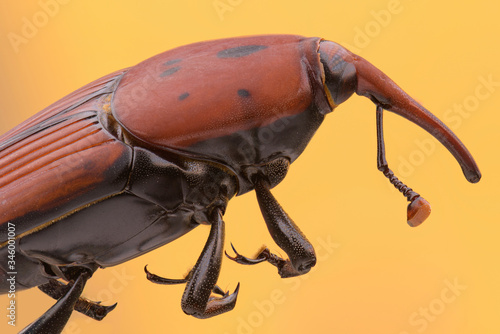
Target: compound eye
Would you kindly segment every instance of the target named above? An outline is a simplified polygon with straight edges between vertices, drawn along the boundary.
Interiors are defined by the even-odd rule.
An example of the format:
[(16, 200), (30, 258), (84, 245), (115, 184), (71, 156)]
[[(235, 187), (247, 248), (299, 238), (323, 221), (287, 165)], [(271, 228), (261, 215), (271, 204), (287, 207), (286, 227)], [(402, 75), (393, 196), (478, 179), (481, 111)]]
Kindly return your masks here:
[(264, 170), (264, 175), (268, 182), (271, 188), (275, 187), (278, 184), (284, 179), (287, 173), (291, 162), (287, 159), (282, 157), (274, 160), (265, 165)]
[(325, 78), (325, 85), (332, 99), (335, 106), (339, 105), (349, 98), (358, 89), (356, 68), (352, 62), (352, 54), (338, 44), (328, 41), (323, 41), (320, 45), (319, 51), (320, 55), (320, 60), (323, 66)]

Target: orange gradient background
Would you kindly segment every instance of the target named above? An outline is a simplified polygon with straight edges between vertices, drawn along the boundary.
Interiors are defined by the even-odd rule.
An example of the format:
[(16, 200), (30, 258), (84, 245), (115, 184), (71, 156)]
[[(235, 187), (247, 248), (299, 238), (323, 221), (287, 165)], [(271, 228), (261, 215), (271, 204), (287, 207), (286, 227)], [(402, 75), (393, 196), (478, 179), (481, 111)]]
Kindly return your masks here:
[[(473, 154), (484, 176), (478, 185), (468, 184), (452, 156), (424, 131), (400, 117), (386, 112), (385, 129), (388, 162), (397, 175), (429, 201), (434, 209), (426, 223), (414, 229), (406, 225), (406, 201), (376, 168), (375, 106), (367, 99), (354, 96), (328, 117), (302, 156), (293, 165), (286, 179), (272, 192), (315, 246), (319, 257), (316, 269), (303, 278), (280, 279), (274, 267), (264, 264), (249, 268), (224, 260), (219, 281), (221, 288), (233, 291), (239, 281), (242, 285), (235, 310), (205, 321), (186, 316), (179, 307), (184, 286), (159, 286), (146, 281), (143, 266), (160, 275), (173, 278), (185, 276), (203, 249), (209, 230), (205, 225), (184, 237), (142, 257), (116, 267), (99, 270), (87, 284), (84, 296), (111, 304), (118, 302), (118, 307), (101, 322), (90, 320), (75, 311), (64, 333), (182, 333), (231, 334), (290, 333), (383, 334), (500, 333), (500, 231), (498, 206), (500, 123), (500, 60), (498, 4), (479, 0), (467, 5), (453, 1), (439, 2), (427, 0), (319, 1), (210, 0), (190, 1), (63, 1), (55, 8), (53, 0), (2, 1), (0, 5), (0, 128), (1, 134), (33, 114), (85, 84), (111, 72), (135, 64), (151, 56), (177, 46), (203, 40), (242, 35), (284, 33), (318, 36), (340, 43), (373, 63), (454, 130)], [(269, 237), (253, 192), (231, 200), (226, 215), (226, 250), (232, 241), (241, 253), (252, 255), (264, 244), (283, 254)], [(17, 328), (7, 326), (7, 296), (0, 296), (0, 333), (16, 333), (48, 309), (55, 302), (36, 289), (17, 293)], [(25, 40), (19, 45), (12, 44), (13, 33)], [(34, 31), (26, 30), (27, 22), (36, 23)]]

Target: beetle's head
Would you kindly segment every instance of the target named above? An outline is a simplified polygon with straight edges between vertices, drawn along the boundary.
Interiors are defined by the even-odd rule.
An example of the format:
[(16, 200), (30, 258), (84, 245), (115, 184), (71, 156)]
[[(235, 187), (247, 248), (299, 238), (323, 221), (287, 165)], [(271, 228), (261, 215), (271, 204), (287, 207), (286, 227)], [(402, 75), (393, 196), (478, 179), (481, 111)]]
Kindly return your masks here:
[(349, 98), (357, 90), (357, 78), (356, 69), (353, 63), (350, 61), (352, 57), (350, 52), (334, 42), (326, 41), (322, 41), (319, 49), (320, 59), (323, 66), (325, 78), (324, 87), (328, 98), (331, 105), (335, 107), (337, 106)]
[(352, 53), (334, 42), (322, 41), (319, 48), (320, 59), (323, 65), (325, 76), (325, 90), (330, 102), (334, 107), (343, 102), (355, 92), (359, 95), (367, 97), (373, 101), (376, 105), (395, 113), (409, 120), (423, 128), (441, 142), (453, 155), (460, 165), (466, 178), (470, 182), (475, 183), (480, 180), (481, 174), (474, 160), (468, 150), (453, 132), (444, 124), (426, 109), (408, 95), (387, 76), (381, 71), (364, 59)]

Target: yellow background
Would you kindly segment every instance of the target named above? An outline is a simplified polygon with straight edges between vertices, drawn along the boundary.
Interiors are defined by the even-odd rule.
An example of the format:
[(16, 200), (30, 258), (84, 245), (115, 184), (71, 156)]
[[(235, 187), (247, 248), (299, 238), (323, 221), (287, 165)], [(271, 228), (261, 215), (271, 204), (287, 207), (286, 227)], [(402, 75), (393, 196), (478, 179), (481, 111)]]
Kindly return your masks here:
[[(202, 40), (250, 34), (289, 33), (323, 37), (337, 42), (368, 59), (446, 123), (451, 126), (473, 154), (484, 176), (479, 184), (468, 184), (452, 156), (423, 130), (396, 115), (385, 112), (385, 130), (389, 167), (431, 203), (434, 212), (422, 226), (413, 229), (406, 225), (406, 201), (376, 169), (375, 106), (367, 99), (355, 96), (328, 117), (302, 156), (294, 163), (285, 181), (272, 192), (315, 246), (320, 257), (316, 269), (303, 279), (281, 280), (271, 265), (246, 267), (224, 260), (219, 285), (233, 291), (238, 281), (242, 284), (235, 311), (207, 320), (198, 320), (184, 315), (179, 305), (184, 286), (158, 286), (147, 281), (142, 269), (145, 263), (156, 274), (174, 278), (183, 276), (195, 262), (208, 236), (208, 227), (201, 227), (171, 244), (118, 267), (98, 271), (86, 287), (85, 296), (111, 304), (118, 301), (118, 307), (100, 323), (75, 313), (64, 333), (277, 333), (397, 334), (436, 333), (500, 333), (500, 232), (498, 207), (499, 169), (498, 148), (499, 142), (500, 61), (498, 5), (490, 1), (461, 2), (420, 0), (326, 1), (209, 0), (189, 1), (64, 1), (45, 22), (42, 4), (54, 1), (7, 1), (0, 3), (0, 132), (5, 132), (34, 113), (90, 81), (174, 47)], [(231, 200), (225, 218), (227, 228), (226, 249), (232, 241), (241, 253), (252, 255), (264, 244), (279, 252), (267, 232), (253, 193)], [(48, 309), (54, 302), (36, 289), (18, 294), (17, 332)], [(22, 35), (26, 20), (39, 25), (23, 43), (14, 48), (8, 36)], [(13, 332), (6, 322), (6, 296), (0, 297), (0, 332)], [(216, 10), (213, 3), (225, 4), (223, 13)], [(495, 84), (485, 87), (484, 80)]]

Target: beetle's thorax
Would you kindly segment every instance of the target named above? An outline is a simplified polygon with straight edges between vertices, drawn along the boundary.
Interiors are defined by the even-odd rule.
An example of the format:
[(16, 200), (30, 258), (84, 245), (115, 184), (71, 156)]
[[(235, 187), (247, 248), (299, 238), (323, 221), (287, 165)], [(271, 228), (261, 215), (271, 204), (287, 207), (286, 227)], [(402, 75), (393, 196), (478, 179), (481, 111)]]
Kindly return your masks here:
[(186, 217), (186, 224), (200, 224), (209, 222), (208, 215), (215, 209), (219, 209), (224, 213), (228, 201), (235, 195), (237, 183), (234, 174), (219, 165), (213, 163), (194, 160), (177, 155), (171, 154), (160, 156), (147, 149), (136, 147), (134, 151), (134, 160), (126, 191), (159, 206), (169, 214), (178, 215), (181, 211)]
[(224, 165), (235, 173), (239, 180), (239, 195), (253, 189), (251, 178), (256, 169), (263, 174), (267, 169), (267, 165), (280, 157), (292, 162), (299, 156), (323, 119), (323, 115), (332, 110), (324, 89), (324, 75), (318, 52), (320, 39), (289, 35), (236, 38), (198, 43), (178, 48), (156, 56), (130, 69), (123, 77), (113, 97), (112, 112), (117, 121), (130, 133), (142, 141), (160, 149), (178, 152), (197, 159), (213, 161)]

